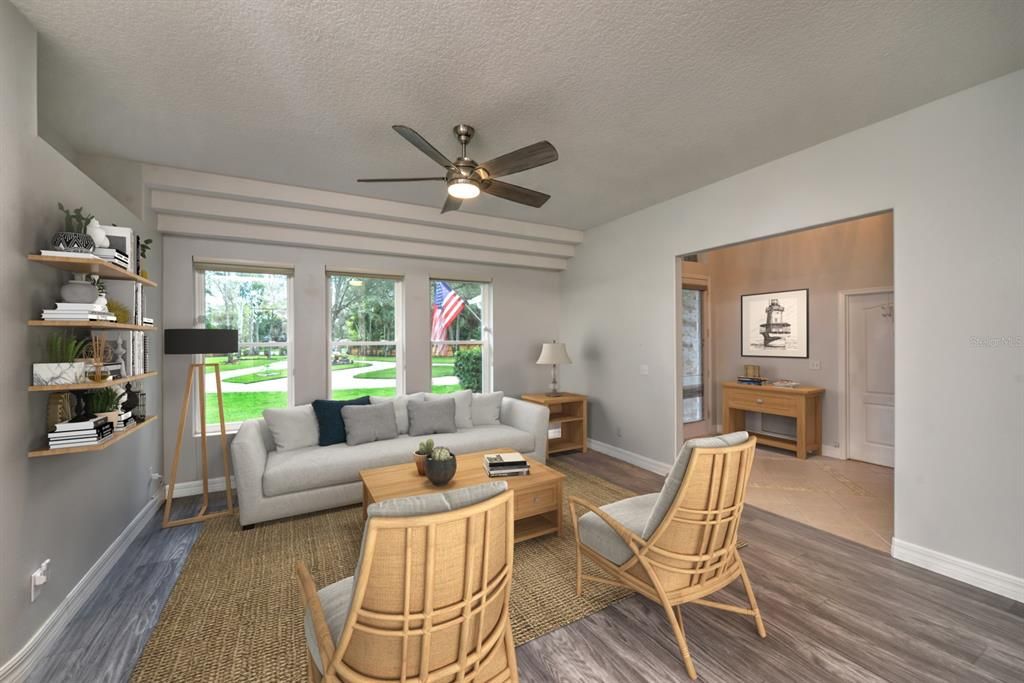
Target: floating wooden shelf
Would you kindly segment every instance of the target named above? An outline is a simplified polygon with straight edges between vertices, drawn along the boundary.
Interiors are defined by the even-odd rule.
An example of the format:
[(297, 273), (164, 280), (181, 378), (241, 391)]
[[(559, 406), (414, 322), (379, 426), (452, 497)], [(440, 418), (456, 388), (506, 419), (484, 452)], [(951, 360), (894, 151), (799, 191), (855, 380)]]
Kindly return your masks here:
[(28, 255), (28, 261), (45, 264), (64, 271), (79, 273), (94, 274), (106, 279), (117, 280), (126, 280), (136, 282), (148, 287), (158, 287), (156, 282), (113, 265), (101, 259), (87, 259), (71, 257), (63, 257), (36, 255)]
[(154, 371), (141, 374), (99, 381), (89, 381), (81, 383), (71, 384), (41, 385), (32, 385), (28, 387), (28, 392), (58, 392), (75, 391), (95, 389), (125, 384), (131, 382), (140, 381), (149, 378), (157, 376), (158, 372)]
[(122, 431), (115, 433), (101, 442), (91, 445), (61, 448), (55, 449), (42, 449), (30, 451), (27, 456), (30, 458), (45, 457), (86, 452), (101, 451), (118, 442), (145, 426), (156, 421), (159, 417), (154, 415)]
[(80, 328), (103, 330), (142, 331), (154, 331), (158, 328), (154, 325), (143, 325), (98, 321), (75, 321), (53, 320), (29, 320), (27, 325), (35, 327)]

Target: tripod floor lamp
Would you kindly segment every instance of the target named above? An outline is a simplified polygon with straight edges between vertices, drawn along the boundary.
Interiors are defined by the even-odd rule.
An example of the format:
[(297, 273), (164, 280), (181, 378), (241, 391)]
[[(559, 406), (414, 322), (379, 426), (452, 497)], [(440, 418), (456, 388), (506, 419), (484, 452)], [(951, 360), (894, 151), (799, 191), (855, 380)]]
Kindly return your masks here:
[[(174, 456), (171, 469), (162, 525), (165, 528), (190, 524), (221, 516), (234, 514), (230, 472), (230, 455), (227, 442), (222, 389), (219, 363), (193, 363), (189, 365), (186, 387), (182, 404)], [(201, 443), (202, 505), (197, 515), (187, 518), (171, 520), (170, 516), (182, 445), (188, 420), (189, 409), (194, 379), (198, 375), (198, 404), (200, 419)], [(213, 367), (216, 383), (216, 392), (219, 410), (221, 450), (224, 467), (224, 475), (227, 509), (213, 513), (209, 512), (209, 480), (206, 417), (206, 367)], [(234, 354), (238, 351), (238, 330), (190, 329), (166, 329), (165, 334), (164, 353), (170, 355)]]

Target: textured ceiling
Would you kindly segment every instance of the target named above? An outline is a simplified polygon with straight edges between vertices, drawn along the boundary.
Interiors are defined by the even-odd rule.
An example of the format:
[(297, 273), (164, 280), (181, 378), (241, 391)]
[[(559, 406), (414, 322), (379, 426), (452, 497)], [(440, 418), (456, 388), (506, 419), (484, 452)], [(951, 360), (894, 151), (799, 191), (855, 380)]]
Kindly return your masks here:
[(554, 195), (543, 209), (531, 209), (486, 196), (465, 205), (476, 213), (575, 227), (593, 226), (1024, 66), (1024, 2), (1017, 0), (939, 0), (791, 1), (707, 0), (458, 2), (453, 0), (394, 0), (387, 2), (244, 0), (13, 0), (40, 32), (40, 116), (79, 151), (435, 206), (444, 201), (441, 184), (356, 185), (358, 176), (431, 175), (439, 169), (389, 128), (398, 122), (415, 128), (447, 154), (457, 154), (450, 126), (463, 121), (479, 129), (469, 154), (478, 162), (540, 139), (550, 139), (562, 156), (555, 164), (507, 178)]

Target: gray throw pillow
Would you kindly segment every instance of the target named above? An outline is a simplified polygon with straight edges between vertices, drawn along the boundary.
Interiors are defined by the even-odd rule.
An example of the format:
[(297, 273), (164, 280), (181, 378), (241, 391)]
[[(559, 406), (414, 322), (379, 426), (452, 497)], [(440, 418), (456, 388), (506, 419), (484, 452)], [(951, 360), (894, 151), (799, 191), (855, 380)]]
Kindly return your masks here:
[(409, 421), (407, 409), (407, 404), (411, 401), (416, 401), (420, 402), (424, 400), (424, 392), (417, 393), (389, 398), (371, 396), (370, 399), (371, 404), (381, 404), (386, 403), (392, 405), (395, 411), (398, 430), (400, 434), (407, 434), (409, 430)]
[(342, 407), (341, 411), (347, 435), (346, 443), (351, 446), (382, 440), (397, 438), (398, 430), (394, 409), (391, 404), (380, 404), (363, 406), (349, 405)]
[(317, 445), (319, 438), (319, 425), (311, 403), (290, 408), (268, 409), (263, 410), (263, 417), (274, 439), (275, 444), (278, 451), (288, 451)]
[(472, 414), (471, 416), (473, 394), (471, 390), (464, 390), (447, 394), (425, 394), (426, 401), (443, 401), (449, 399), (454, 399), (455, 403), (455, 421), (456, 429), (469, 429), (473, 427)]
[(496, 425), (500, 424), (500, 411), (504, 395), (502, 391), (490, 393), (475, 393), (472, 397), (471, 413), (473, 426)]
[(456, 400), (451, 398), (441, 400), (413, 401), (408, 402), (409, 426), (409, 436), (415, 436), (456, 432)]

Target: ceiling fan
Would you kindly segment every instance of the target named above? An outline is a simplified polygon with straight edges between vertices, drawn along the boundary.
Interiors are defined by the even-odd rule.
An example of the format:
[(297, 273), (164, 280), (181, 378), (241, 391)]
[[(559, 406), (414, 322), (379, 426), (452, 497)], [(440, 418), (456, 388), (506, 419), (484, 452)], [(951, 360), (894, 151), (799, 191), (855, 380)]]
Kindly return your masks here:
[(463, 200), (475, 198), (482, 192), (504, 199), (534, 207), (540, 207), (551, 197), (547, 194), (498, 180), (496, 178), (521, 172), (550, 163), (558, 159), (558, 152), (549, 141), (541, 141), (479, 164), (467, 156), (467, 146), (474, 133), (474, 127), (460, 123), (453, 130), (462, 147), (462, 154), (453, 163), (415, 131), (407, 126), (399, 125), (392, 126), (395, 131), (446, 170), (445, 177), (379, 178), (360, 178), (357, 182), (400, 182), (443, 181), (447, 187), (447, 197), (441, 213), (459, 209)]

